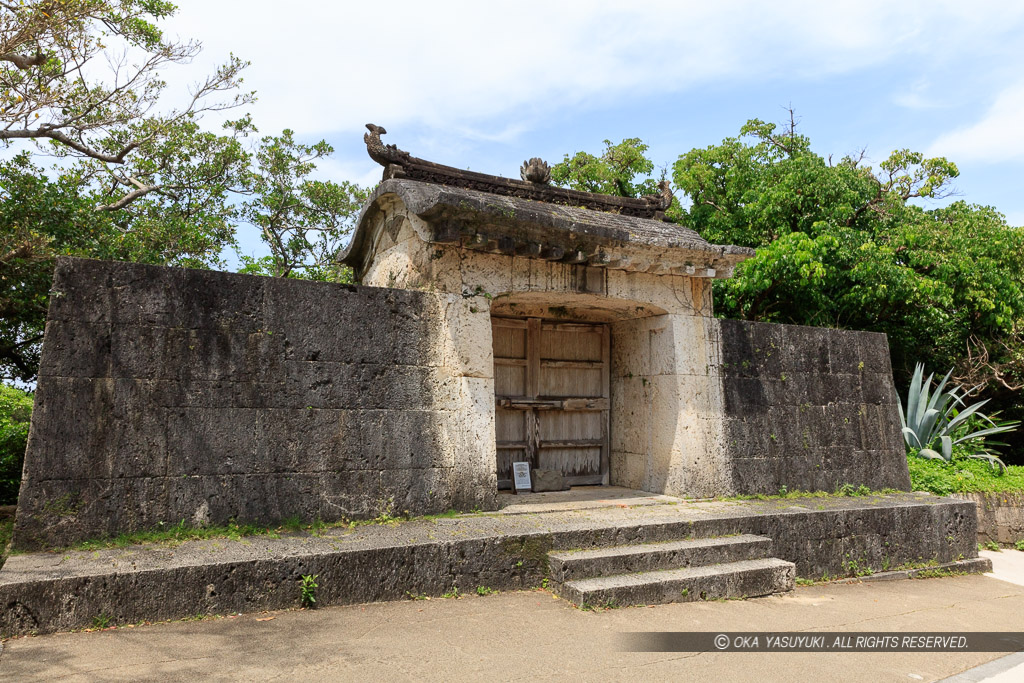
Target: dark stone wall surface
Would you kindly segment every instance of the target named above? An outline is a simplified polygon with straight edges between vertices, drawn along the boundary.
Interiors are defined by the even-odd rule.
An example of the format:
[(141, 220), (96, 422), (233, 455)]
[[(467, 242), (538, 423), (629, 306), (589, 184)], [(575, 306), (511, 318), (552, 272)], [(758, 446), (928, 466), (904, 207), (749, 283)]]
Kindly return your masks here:
[(409, 595), (440, 596), (456, 588), (467, 594), (480, 585), (499, 590), (521, 590), (541, 585), (548, 576), (548, 551), (754, 533), (772, 538), (772, 556), (796, 563), (799, 578), (845, 577), (864, 570), (879, 572), (911, 565), (943, 564), (977, 556), (974, 503), (917, 494), (897, 494), (879, 497), (821, 498), (749, 501), (699, 513), (688, 513), (685, 506), (662, 506), (667, 514), (644, 520), (645, 514), (619, 508), (604, 513), (478, 516), (328, 530), (326, 536), (300, 539), (248, 537), (245, 545), (219, 538), (215, 554), (210, 541), (190, 542), (173, 549), (140, 546), (88, 552), (72, 551), (61, 557), (60, 566), (42, 569), (32, 553), (11, 557), (0, 576), (0, 637), (74, 629), (90, 626), (97, 614), (106, 614), (119, 624), (211, 614), (222, 614), (298, 607), (301, 575), (317, 574), (319, 585), (317, 600), (319, 606), (406, 599)]
[(885, 334), (721, 319), (720, 326), (725, 417), (724, 444), (732, 462), (733, 487), (739, 494), (775, 494), (781, 490), (833, 491), (844, 484), (865, 485), (875, 490), (887, 488), (909, 490), (910, 484), (887, 343)]
[(459, 407), (458, 382), (442, 365), (437, 329), (443, 301), (431, 293), (265, 278), (216, 272), (61, 258), (56, 269), (14, 537), (16, 548), (29, 549), (178, 523), (275, 522), (295, 515), (306, 520), (373, 517), (383, 512), (435, 513), (454, 507), (488, 507), (489, 493), (457, 480), (447, 419)]

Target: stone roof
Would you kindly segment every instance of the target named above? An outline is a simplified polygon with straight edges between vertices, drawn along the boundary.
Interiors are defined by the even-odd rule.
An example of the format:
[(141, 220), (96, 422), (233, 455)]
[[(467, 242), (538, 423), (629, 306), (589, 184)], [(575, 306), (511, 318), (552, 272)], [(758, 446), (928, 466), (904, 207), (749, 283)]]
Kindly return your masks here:
[(676, 270), (680, 273), (695, 274), (697, 269), (718, 269), (721, 277), (737, 263), (753, 256), (755, 250), (741, 247), (713, 245), (688, 228), (668, 222), (493, 194), (479, 191), (409, 180), (390, 179), (381, 183), (369, 199), (359, 219), (353, 239), (341, 257), (342, 262), (357, 269), (365, 262), (372, 243), (371, 218), (384, 198), (395, 195), (411, 213), (424, 220), (432, 228), (430, 242), (445, 243), (461, 242), (467, 248), (610, 267), (627, 267), (622, 257), (625, 252), (644, 252), (650, 256), (643, 270)]
[(492, 175), (446, 166), (415, 157), (393, 145), (385, 145), (380, 137), (387, 130), (374, 124), (367, 124), (368, 133), (363, 135), (369, 156), (384, 167), (382, 180), (401, 178), (485, 192), (489, 194), (511, 196), (554, 204), (560, 204), (646, 218), (663, 218), (672, 201), (672, 194), (667, 181), (659, 182), (659, 193), (640, 197), (627, 197), (585, 192), (550, 185), (550, 167), (538, 157), (525, 161), (520, 170), (522, 180)]
[(369, 155), (384, 167), (383, 180), (370, 197), (361, 214), (352, 240), (340, 259), (360, 273), (372, 258), (376, 214), (396, 196), (408, 211), (423, 220), (428, 229), (419, 235), (429, 243), (458, 244), (466, 249), (627, 270), (722, 278), (730, 276), (734, 265), (754, 255), (753, 248), (712, 245), (691, 229), (661, 220), (672, 199), (667, 182), (661, 182), (659, 194), (636, 198), (582, 192), (548, 185), (550, 169), (540, 158), (524, 162), (519, 180), (462, 170), (419, 159), (393, 145), (384, 145), (379, 136), (387, 131), (371, 123), (364, 138)]

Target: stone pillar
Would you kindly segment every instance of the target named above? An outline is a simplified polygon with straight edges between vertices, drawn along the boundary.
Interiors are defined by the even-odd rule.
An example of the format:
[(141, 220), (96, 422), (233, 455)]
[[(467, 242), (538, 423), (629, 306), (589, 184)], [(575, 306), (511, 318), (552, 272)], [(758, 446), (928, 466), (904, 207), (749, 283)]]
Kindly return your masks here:
[(454, 465), (450, 484), (452, 505), (458, 509), (495, 509), (497, 492), (493, 360), (490, 317), (490, 301), (483, 296), (467, 297), (450, 294), (442, 295), (444, 311), (439, 327), (439, 351), (442, 355), (445, 380), (446, 407), (443, 430), (454, 453)]
[(727, 452), (722, 443), (722, 390), (719, 378), (720, 350), (714, 322), (704, 316), (672, 313), (664, 315), (618, 322), (612, 325), (612, 483), (653, 492), (689, 497), (709, 497), (731, 494), (731, 472)]

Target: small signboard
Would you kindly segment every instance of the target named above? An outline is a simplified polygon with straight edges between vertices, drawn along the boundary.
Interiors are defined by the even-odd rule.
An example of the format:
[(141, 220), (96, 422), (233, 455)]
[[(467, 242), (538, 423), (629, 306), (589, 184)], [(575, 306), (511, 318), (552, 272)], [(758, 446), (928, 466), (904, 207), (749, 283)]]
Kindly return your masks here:
[(521, 491), (529, 491), (532, 489), (530, 463), (526, 462), (513, 462), (512, 465), (514, 485), (513, 490), (517, 493)]

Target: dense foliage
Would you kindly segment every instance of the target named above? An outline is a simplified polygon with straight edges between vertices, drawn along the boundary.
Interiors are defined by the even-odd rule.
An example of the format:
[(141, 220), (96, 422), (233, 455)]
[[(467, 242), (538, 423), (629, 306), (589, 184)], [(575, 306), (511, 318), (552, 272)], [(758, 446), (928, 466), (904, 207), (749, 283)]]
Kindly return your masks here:
[[(715, 287), (718, 312), (729, 317), (874, 330), (888, 333), (897, 372), (907, 379), (917, 358), (931, 368), (957, 366), (955, 377), (964, 383), (986, 381), (1004, 389), (1024, 384), (1024, 362), (1012, 348), (1024, 323), (1024, 284), (1018, 264), (1024, 262), (1024, 232), (1008, 226), (998, 211), (957, 201), (943, 208), (925, 209), (910, 200), (945, 197), (958, 172), (954, 164), (905, 150), (895, 152), (875, 171), (849, 156), (834, 164), (809, 150), (811, 142), (791, 129), (778, 134), (775, 126), (754, 120), (742, 128), (740, 137), (682, 155), (674, 167), (674, 180), (692, 201), (681, 220), (711, 241), (757, 247), (758, 255), (739, 268), (736, 277)], [(965, 363), (969, 348), (988, 352), (988, 367), (969, 367)]]
[(281, 136), (270, 136), (263, 138), (256, 152), (256, 169), (250, 176), (247, 189), (253, 197), (241, 206), (240, 217), (260, 230), (261, 237), (270, 249), (270, 255), (258, 259), (242, 256), (244, 266), (241, 272), (276, 276), (347, 282), (351, 280), (351, 270), (339, 266), (335, 257), (345, 243), (368, 193), (357, 185), (347, 182), (335, 183), (310, 179), (316, 161), (331, 154), (334, 150), (324, 140), (310, 146), (296, 142), (292, 131), (286, 129)]
[(28, 435), (33, 399), (32, 395), (12, 387), (0, 384), (0, 505), (14, 504), (17, 500), (21, 479), (23, 462)]
[[(166, 40), (157, 23), (176, 11), (172, 4), (158, 0), (30, 0), (0, 5), (0, 143), (30, 145), (0, 163), (0, 378), (32, 381), (36, 374), (54, 258), (67, 255), (193, 267), (223, 267), (222, 253), (236, 245), (236, 227), (243, 222), (256, 226), (273, 255), (260, 260), (242, 258), (247, 273), (343, 280), (346, 274), (332, 259), (364, 196), (357, 185), (310, 180), (316, 161), (332, 152), (325, 142), (307, 146), (294, 140), (290, 130), (251, 146), (246, 139), (257, 131), (247, 115), (214, 132), (201, 127), (201, 114), (251, 103), (253, 94), (239, 91), (244, 63), (234, 57), (195, 87), (178, 107), (164, 110), (165, 69), (193, 60), (200, 45)], [(40, 166), (38, 151), (64, 158), (59, 165), (48, 169)]]
[[(898, 149), (874, 169), (864, 164), (863, 155), (835, 160), (817, 154), (792, 120), (783, 127), (753, 119), (741, 128), (739, 136), (682, 154), (672, 167), (672, 180), (683, 205), (669, 212), (669, 218), (689, 226), (713, 243), (756, 247), (758, 255), (738, 267), (733, 278), (714, 283), (716, 313), (722, 317), (878, 331), (888, 334), (896, 379), (906, 387), (916, 360), (931, 370), (954, 367), (953, 381), (964, 387), (983, 385), (983, 398), (992, 398), (989, 409), (1018, 420), (1024, 413), (1024, 230), (1010, 226), (997, 210), (957, 200), (939, 207), (934, 200), (948, 198), (959, 172), (953, 162)], [(587, 168), (588, 178), (602, 175), (589, 167), (604, 162), (607, 177), (650, 172), (654, 164), (612, 164), (607, 153), (601, 157), (573, 156), (552, 169), (552, 177), (561, 184), (588, 190), (574, 176), (575, 167)], [(631, 178), (614, 185), (637, 193), (649, 180)], [(647, 148), (635, 140), (624, 140), (618, 147), (627, 146), (642, 156)], [(588, 164), (569, 164), (582, 157)], [(630, 158), (621, 152), (612, 159)]]
[(939, 495), (947, 495), (951, 493), (982, 492), (988, 491), (1001, 492), (1024, 491), (1024, 466), (1009, 466), (1004, 474), (1000, 474), (990, 468), (986, 463), (975, 460), (954, 460), (951, 465), (940, 460), (928, 460), (911, 456), (908, 460), (912, 490), (929, 492)]
[(636, 197), (658, 193), (657, 182), (648, 176), (654, 171), (654, 163), (645, 156), (648, 146), (638, 138), (629, 138), (614, 146), (609, 139), (604, 141), (605, 149), (598, 158), (586, 152), (578, 152), (571, 157), (567, 153), (562, 161), (551, 169), (551, 183), (581, 191), (630, 197)]

